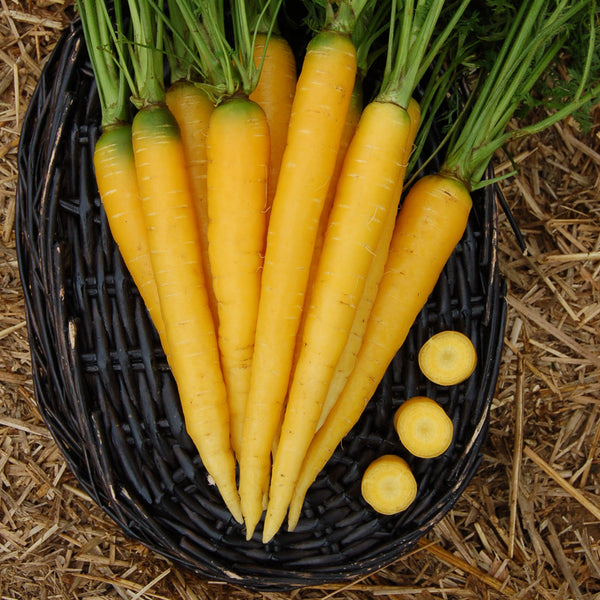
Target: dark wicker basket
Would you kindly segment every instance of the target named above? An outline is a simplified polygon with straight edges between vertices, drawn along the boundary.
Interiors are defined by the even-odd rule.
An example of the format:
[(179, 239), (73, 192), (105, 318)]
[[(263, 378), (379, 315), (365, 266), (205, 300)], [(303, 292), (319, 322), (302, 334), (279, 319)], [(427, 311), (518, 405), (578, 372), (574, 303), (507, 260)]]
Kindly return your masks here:
[[(24, 121), (19, 152), (19, 179), (16, 229), (19, 264), (25, 295), (35, 394), (42, 415), (81, 486), (127, 535), (178, 564), (211, 579), (237, 583), (256, 590), (284, 590), (305, 585), (345, 581), (371, 572), (397, 559), (446, 514), (471, 479), (480, 462), (501, 353), (505, 314), (504, 285), (496, 267), (496, 210), (492, 186), (477, 194), (469, 226), (431, 297), (364, 414), (310, 490), (298, 528), (293, 534), (282, 530), (267, 546), (260, 542), (260, 525), (254, 540), (247, 542), (242, 528), (232, 520), (213, 487), (185, 430), (176, 389), (153, 327), (110, 234), (96, 188), (91, 157), (99, 131), (99, 108), (94, 81), (77, 22), (64, 34), (44, 70)], [(391, 425), (393, 412), (402, 400), (417, 393), (436, 397), (454, 420), (455, 438), (450, 449), (438, 459), (422, 460), (405, 455)], [(406, 456), (419, 482), (418, 497), (408, 511), (392, 517), (377, 515), (360, 497), (360, 477), (366, 465), (376, 456), (390, 452)], [(416, 351), (427, 337), (444, 327), (462, 330), (474, 341), (479, 357), (478, 369), (465, 384), (441, 389), (424, 380), (415, 362)]]

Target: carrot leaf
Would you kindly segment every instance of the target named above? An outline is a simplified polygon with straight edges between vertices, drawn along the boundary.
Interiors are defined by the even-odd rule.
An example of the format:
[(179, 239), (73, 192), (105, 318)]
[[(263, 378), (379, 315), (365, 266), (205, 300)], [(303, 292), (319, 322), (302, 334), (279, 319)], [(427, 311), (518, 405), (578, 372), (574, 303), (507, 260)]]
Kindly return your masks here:
[[(146, 105), (164, 102), (165, 91), (163, 61), (164, 53), (164, 23), (158, 16), (147, 0), (128, 0), (132, 32), (132, 38), (128, 44), (130, 61), (133, 73), (131, 78), (132, 98), (133, 103), (139, 108)], [(160, 0), (159, 9), (163, 9), (162, 0)], [(126, 67), (121, 63), (122, 70), (126, 72)]]
[(101, 123), (104, 128), (128, 120), (129, 110), (128, 98), (130, 91), (125, 73), (119, 66), (119, 55), (123, 55), (123, 40), (120, 34), (123, 30), (123, 12), (120, 0), (114, 0), (112, 18), (105, 3), (86, 0), (77, 0), (76, 5), (81, 21), (82, 28), (86, 45), (96, 80), (101, 110)]
[[(482, 59), (478, 66), (478, 80), (471, 92), (473, 99), (470, 109), (463, 116), (448, 144), (443, 170), (452, 174), (473, 190), (488, 184), (482, 180), (492, 155), (510, 140), (540, 131), (597, 100), (600, 96), (597, 57), (599, 52), (597, 31), (598, 19), (595, 0), (531, 0), (520, 5), (500, 43), (490, 45), (489, 54)], [(509, 129), (508, 124), (521, 108), (528, 111), (536, 104), (533, 94), (536, 88), (556, 66), (574, 29), (580, 32), (578, 37), (579, 51), (585, 58), (576, 77), (565, 85), (556, 87), (556, 92), (547, 97), (548, 116), (530, 125)]]
[(393, 102), (406, 108), (418, 84), (446, 43), (450, 35), (458, 23), (470, 0), (463, 0), (452, 3), (454, 9), (445, 13), (449, 19), (441, 30), (437, 27), (444, 5), (444, 0), (406, 0), (402, 3), (398, 0), (393, 0), (392, 4), (386, 64), (380, 90), (377, 99), (383, 102)]
[(233, 0), (225, 7), (222, 0), (169, 0), (173, 7), (172, 14), (164, 18), (178, 44), (172, 46), (176, 61), (188, 62), (200, 84), (216, 103), (238, 94), (249, 95), (256, 87), (262, 66), (262, 60), (257, 66), (254, 61), (254, 51), (257, 35), (264, 32), (269, 37), (275, 28), (278, 14), (282, 0), (265, 0), (259, 3), (255, 1)]

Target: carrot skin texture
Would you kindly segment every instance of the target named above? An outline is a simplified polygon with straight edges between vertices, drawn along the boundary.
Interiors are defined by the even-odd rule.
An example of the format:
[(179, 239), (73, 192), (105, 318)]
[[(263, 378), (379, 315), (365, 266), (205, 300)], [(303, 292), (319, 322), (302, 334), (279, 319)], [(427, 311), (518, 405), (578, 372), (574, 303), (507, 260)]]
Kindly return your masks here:
[[(307, 287), (307, 294), (305, 300), (305, 307), (310, 305), (312, 291), (325, 236), (328, 222), (345, 156), (360, 119), (363, 107), (362, 86), (357, 78), (355, 84), (342, 134), (331, 183), (328, 190), (320, 220), (312, 259)], [(293, 373), (300, 351), (306, 319), (307, 311), (303, 309), (300, 323), (295, 352)]]
[(252, 535), (262, 513), (263, 499), (269, 477), (272, 445), (280, 422), (282, 405), (286, 394), (293, 357), (295, 344), (319, 219), (332, 175), (356, 74), (356, 50), (349, 37), (332, 32), (323, 32), (314, 37), (309, 44), (296, 89), (285, 151), (269, 222), (250, 388), (243, 431), (243, 444), (240, 463), (240, 494), (248, 539)]
[(133, 142), (141, 196), (147, 226), (152, 261), (170, 348), (169, 361), (178, 388), (187, 431), (197, 447), (204, 466), (215, 482), (225, 502), (235, 519), (241, 522), (241, 511), (236, 486), (234, 456), (230, 446), (229, 419), (226, 392), (220, 365), (216, 334), (205, 285), (200, 246), (200, 232), (194, 210), (179, 129), (175, 120), (164, 105), (153, 105), (138, 112), (133, 121)]
[(111, 231), (126, 265), (138, 289), (151, 318), (159, 334), (164, 351), (167, 353), (168, 347), (157, 288), (152, 267), (147, 233), (136, 174), (131, 134), (131, 126), (127, 123), (105, 129), (96, 144), (94, 151), (94, 166), (98, 189)]
[(413, 323), (429, 297), (448, 259), (464, 233), (472, 204), (470, 194), (465, 186), (451, 176), (436, 174), (422, 177), (412, 187), (402, 204), (394, 232), (387, 263), (371, 313), (361, 348), (352, 372), (341, 395), (312, 441), (303, 465), (290, 506), (287, 526), (292, 531), (297, 523), (306, 492), (344, 437), (359, 419), (395, 354), (402, 345)]
[(286, 142), (297, 78), (295, 57), (289, 43), (281, 36), (271, 35), (265, 53), (266, 34), (257, 34), (254, 50), (254, 56), (255, 64), (259, 65), (264, 53), (264, 59), (258, 83), (250, 95), (250, 99), (259, 104), (265, 113), (270, 133), (270, 152), (268, 198), (268, 208), (272, 205)]
[[(311, 304), (311, 294), (325, 235), (339, 177), (347, 150), (349, 146), (361, 116), (363, 105), (362, 87), (356, 79), (347, 114), (346, 121), (343, 129), (331, 183), (329, 187), (321, 215), (311, 263), (307, 288), (307, 294), (305, 298), (305, 307)], [(291, 372), (293, 376), (300, 350), (306, 318), (307, 311), (303, 310), (301, 314), (293, 364)], [(274, 441), (272, 455), (276, 456), (276, 450), (280, 435), (285, 408), (285, 403), (282, 409), (281, 422), (278, 427), (278, 431)]]
[[(331, 182), (324, 203), (316, 238), (307, 288), (307, 297), (304, 304), (310, 302), (310, 296), (320, 257), (331, 211), (337, 187), (345, 156), (360, 120), (363, 107), (362, 102), (362, 89), (356, 80), (343, 130)], [(306, 311), (302, 312), (301, 319), (300, 332), (302, 332), (305, 319)]]
[(190, 185), (196, 214), (200, 228), (203, 265), (213, 320), (217, 320), (217, 313), (216, 302), (212, 288), (212, 279), (208, 254), (208, 239), (207, 235), (208, 223), (207, 194), (207, 157), (206, 142), (210, 117), (214, 108), (214, 104), (207, 94), (199, 87), (188, 81), (177, 81), (170, 86), (166, 93), (166, 103), (168, 107), (178, 124), (184, 149), (185, 160), (190, 180)]
[(363, 99), (361, 86), (356, 84), (360, 83), (355, 81), (355, 86), (353, 91), (344, 126), (332, 178), (332, 183), (329, 187), (322, 212), (314, 250), (312, 270), (316, 271), (333, 203), (340, 175), (346, 154), (360, 120), (363, 108)]
[[(329, 412), (339, 396), (353, 368), (357, 354), (360, 348), (371, 310), (386, 263), (397, 215), (397, 209), (403, 189), (404, 179), (404, 174), (398, 184), (398, 188), (396, 192), (395, 209), (390, 211), (376, 250), (374, 259), (365, 282), (365, 290), (358, 306), (353, 324), (344, 350), (338, 361), (323, 407), (318, 424), (317, 429), (321, 427)], [(408, 163), (420, 121), (420, 107), (417, 101), (413, 98), (406, 109), (410, 118), (410, 129), (406, 155), (403, 162)]]
[(280, 440), (274, 462), (267, 512), (263, 533), (263, 541), (268, 541), (276, 532), (284, 519), (303, 460), (316, 428), (336, 364), (344, 349), (374, 256), (389, 213), (397, 210), (399, 182), (403, 181), (406, 164), (404, 160), (412, 143), (409, 139), (411, 124), (407, 111), (395, 104), (374, 101), (365, 107), (345, 157), (340, 175), (308, 309), (300, 353), (290, 388)]
[(266, 233), (266, 194), (269, 159), (269, 129), (265, 114), (258, 104), (246, 99), (238, 98), (221, 103), (212, 114), (208, 131), (207, 147), (208, 165), (207, 171), (209, 224), (208, 229), (209, 251), (214, 290), (219, 313), (218, 340), (230, 411), (232, 448), (238, 457), (241, 449), (242, 425), (248, 391), (260, 292), (260, 280)]

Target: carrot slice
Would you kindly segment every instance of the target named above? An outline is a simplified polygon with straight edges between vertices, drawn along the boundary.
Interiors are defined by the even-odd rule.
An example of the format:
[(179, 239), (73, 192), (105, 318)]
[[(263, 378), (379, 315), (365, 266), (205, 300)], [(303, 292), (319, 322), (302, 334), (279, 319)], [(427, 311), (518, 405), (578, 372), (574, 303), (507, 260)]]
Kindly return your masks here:
[(391, 515), (406, 510), (417, 496), (417, 482), (407, 462), (399, 456), (391, 455), (384, 455), (373, 461), (366, 469), (361, 482), (361, 492), (365, 500), (373, 509), (382, 514)]
[(419, 351), (418, 360), (421, 371), (431, 381), (439, 385), (446, 386), (455, 385), (467, 379), (473, 372), (477, 362), (477, 355), (472, 342), (467, 336), (458, 331), (448, 330), (437, 333), (426, 341)]
[(432, 399), (424, 396), (416, 396), (405, 401), (397, 410), (394, 417), (394, 426), (403, 445), (411, 454), (421, 458), (432, 458), (440, 455), (447, 450), (453, 439), (453, 423), (441, 405)]

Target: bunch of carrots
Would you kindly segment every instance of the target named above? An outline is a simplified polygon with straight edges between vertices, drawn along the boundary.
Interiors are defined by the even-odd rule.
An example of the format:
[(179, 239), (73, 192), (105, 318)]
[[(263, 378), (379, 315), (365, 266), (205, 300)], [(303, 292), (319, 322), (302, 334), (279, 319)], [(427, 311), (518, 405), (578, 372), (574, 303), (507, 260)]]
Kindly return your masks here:
[[(234, 519), (244, 526), (249, 540), (263, 517), (262, 540), (270, 541), (288, 514), (288, 528), (296, 527), (307, 490), (347, 432), (354, 426), (436, 283), (444, 265), (463, 234), (472, 204), (470, 192), (488, 183), (483, 176), (495, 152), (511, 139), (538, 131), (596, 101), (600, 93), (596, 70), (598, 16), (594, 0), (535, 0), (513, 3), (510, 26), (500, 27), (487, 46), (469, 36), (480, 10), (467, 0), (304, 0), (302, 5), (313, 36), (295, 55), (278, 25), (292, 2), (279, 0), (124, 0), (77, 0), (84, 33), (98, 85), (104, 128), (93, 155), (98, 189), (114, 237), (156, 327), (178, 388), (187, 429)], [(560, 97), (561, 108), (525, 128), (508, 127), (510, 120), (559, 55), (574, 26), (585, 40), (577, 85)], [(438, 174), (421, 177), (403, 194), (405, 179), (443, 99), (449, 96), (459, 76), (469, 80), (472, 92), (445, 138), (443, 167)], [(378, 68), (368, 93), (363, 82)], [(419, 103), (415, 97), (417, 88), (425, 90)]]

